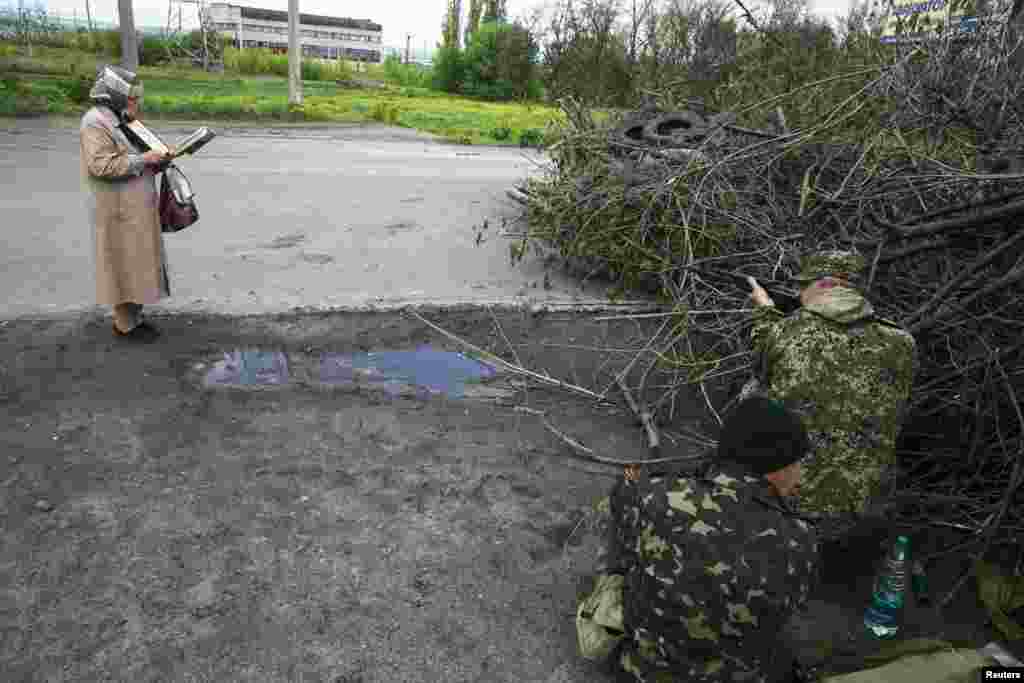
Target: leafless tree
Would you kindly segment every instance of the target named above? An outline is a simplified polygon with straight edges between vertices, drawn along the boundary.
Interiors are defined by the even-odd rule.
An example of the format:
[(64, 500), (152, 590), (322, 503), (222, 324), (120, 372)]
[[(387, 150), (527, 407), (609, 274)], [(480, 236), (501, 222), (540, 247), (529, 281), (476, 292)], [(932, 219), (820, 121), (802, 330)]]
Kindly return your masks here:
[(545, 80), (550, 94), (557, 98), (569, 94), (591, 101), (622, 103), (628, 99), (633, 87), (622, 33), (620, 0), (557, 0), (552, 9), (543, 45), (543, 59), (546, 71)]
[(644, 31), (656, 9), (656, 0), (629, 0), (630, 4), (627, 9), (626, 40), (628, 64), (634, 69), (647, 46), (650, 35)]
[(872, 34), (881, 28), (883, 16), (881, 9), (876, 2), (869, 0), (850, 0), (846, 14), (837, 18), (836, 26), (836, 35), (840, 47), (847, 47), (854, 36), (860, 34)]
[(674, 73), (685, 72), (689, 80), (706, 80), (712, 77), (721, 67), (735, 59), (737, 47), (735, 22), (732, 18), (733, 7), (725, 0), (670, 0), (665, 8), (658, 27), (658, 51), (654, 57), (659, 66)]
[(470, 0), (468, 15), (465, 30), (465, 44), (469, 46), (470, 40), (470, 36), (478, 29), (483, 11), (483, 0)]
[(446, 48), (458, 48), (460, 44), (461, 29), (462, 4), (461, 0), (448, 0), (446, 12), (442, 27), (442, 46)]
[(767, 0), (771, 10), (766, 28), (781, 30), (792, 30), (801, 24), (808, 16), (808, 0)]

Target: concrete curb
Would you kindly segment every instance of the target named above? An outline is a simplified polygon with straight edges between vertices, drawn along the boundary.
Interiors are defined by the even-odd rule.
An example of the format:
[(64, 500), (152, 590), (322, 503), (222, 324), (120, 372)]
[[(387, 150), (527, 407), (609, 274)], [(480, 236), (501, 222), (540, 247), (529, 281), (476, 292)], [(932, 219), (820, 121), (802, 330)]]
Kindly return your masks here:
[[(597, 299), (578, 301), (551, 301), (543, 302), (502, 299), (484, 300), (438, 300), (426, 299), (371, 302), (344, 305), (295, 307), (287, 309), (269, 309), (262, 311), (234, 312), (214, 307), (166, 308), (159, 305), (146, 306), (145, 311), (147, 316), (154, 318), (167, 318), (185, 316), (244, 318), (314, 315), (384, 313), (395, 313), (410, 309), (443, 313), (459, 313), (485, 310), (489, 309), (508, 312), (551, 313), (595, 313), (606, 312), (635, 313), (663, 311), (667, 308), (654, 302), (642, 301), (609, 302)], [(107, 306), (90, 306), (51, 312), (40, 312), (0, 317), (0, 327), (19, 321), (42, 321), (84, 317), (100, 319), (111, 315)]]

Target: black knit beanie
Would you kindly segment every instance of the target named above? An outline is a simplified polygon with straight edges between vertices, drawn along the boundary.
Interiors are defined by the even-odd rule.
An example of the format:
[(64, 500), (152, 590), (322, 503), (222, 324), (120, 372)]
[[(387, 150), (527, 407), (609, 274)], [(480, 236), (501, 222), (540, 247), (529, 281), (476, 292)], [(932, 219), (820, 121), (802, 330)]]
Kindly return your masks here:
[(777, 401), (761, 396), (753, 396), (740, 403), (726, 419), (722, 428), (717, 452), (719, 458), (743, 464), (759, 475), (763, 475), (780, 470), (804, 457), (811, 450), (806, 430), (800, 418)]

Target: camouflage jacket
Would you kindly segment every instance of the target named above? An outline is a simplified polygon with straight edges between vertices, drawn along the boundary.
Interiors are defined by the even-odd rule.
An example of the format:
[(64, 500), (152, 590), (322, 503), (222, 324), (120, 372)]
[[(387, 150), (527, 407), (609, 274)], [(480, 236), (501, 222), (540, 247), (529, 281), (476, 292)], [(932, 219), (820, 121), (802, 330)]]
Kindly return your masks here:
[(826, 302), (800, 309), (786, 318), (774, 307), (764, 307), (755, 314), (752, 335), (754, 350), (760, 354), (762, 391), (802, 417), (815, 450), (804, 466), (800, 492), (800, 511), (813, 514), (861, 513), (877, 487), (886, 465), (891, 461), (910, 395), (916, 365), (915, 342), (911, 335), (894, 324), (876, 318), (871, 304), (853, 289), (834, 288)]
[(610, 497), (617, 569), (625, 573), (624, 620), (627, 635), (619, 664), (639, 680), (647, 683), (669, 681), (771, 681), (780, 669), (788, 670), (792, 662), (778, 655), (779, 633), (792, 612), (804, 605), (817, 567), (817, 540), (812, 526), (797, 518), (766, 480), (733, 463), (713, 462), (698, 476), (642, 479), (636, 482), (622, 481)]

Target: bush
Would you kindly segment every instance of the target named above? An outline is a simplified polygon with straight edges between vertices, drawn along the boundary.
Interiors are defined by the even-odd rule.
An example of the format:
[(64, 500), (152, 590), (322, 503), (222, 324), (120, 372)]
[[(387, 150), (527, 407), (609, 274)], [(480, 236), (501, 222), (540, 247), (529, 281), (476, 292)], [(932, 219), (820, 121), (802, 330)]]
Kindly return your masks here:
[(98, 34), (97, 42), (98, 48), (97, 52), (101, 52), (110, 57), (120, 59), (122, 55), (122, 46), (119, 32), (116, 30), (108, 30)]
[(544, 142), (544, 132), (538, 129), (532, 128), (521, 131), (519, 142), (520, 147), (540, 147)]
[(431, 85), (437, 90), (454, 94), (461, 92), (462, 85), (465, 74), (465, 66), (462, 54), (457, 48), (441, 48), (435, 56)]
[(511, 128), (503, 125), (492, 129), (490, 136), (496, 140), (503, 141), (508, 139), (511, 135)]
[(464, 77), (461, 92), (466, 95), (483, 99), (504, 101), (526, 97), (531, 88), (530, 82), (535, 80), (535, 65), (538, 49), (537, 43), (529, 30), (517, 24), (491, 22), (484, 24), (472, 34), (472, 38), (463, 56), (464, 64)]
[(432, 78), (431, 70), (412, 64), (403, 64), (397, 56), (389, 55), (385, 60), (383, 67), (384, 80), (395, 85), (406, 87), (430, 87)]
[(232, 47), (227, 47), (224, 53), (224, 62), (226, 70), (242, 74), (255, 75), (275, 75), (287, 78), (288, 72), (287, 56), (276, 54), (266, 48), (249, 48), (242, 50)]
[[(276, 54), (268, 48), (248, 48), (241, 50), (228, 45), (224, 52), (224, 64), (226, 70), (241, 74), (254, 75), (276, 75), (284, 78), (288, 78), (288, 55)], [(349, 80), (353, 77), (350, 67), (344, 60), (312, 60), (304, 59), (302, 63), (302, 76), (303, 80), (320, 81)]]
[(473, 78), (471, 74), (464, 83), (462, 93), (467, 96), (492, 101), (506, 101), (515, 99), (516, 95), (516, 89), (514, 84), (507, 80), (487, 81)]
[(24, 86), (20, 78), (10, 75), (6, 75), (0, 82), (3, 86), (3, 89), (8, 93), (22, 93)]
[(169, 61), (169, 56), (165, 41), (162, 38), (154, 36), (145, 36), (139, 43), (139, 64), (143, 66), (153, 66), (165, 63)]
[(15, 76), (5, 76), (2, 81), (3, 87), (0, 91), (0, 114), (17, 116), (45, 114), (49, 111), (60, 111), (60, 102), (52, 103), (51, 99), (56, 100), (63, 99), (50, 93), (35, 91), (30, 83)]
[(353, 74), (347, 63), (342, 60), (332, 60), (328, 61), (318, 60), (303, 60), (302, 65), (302, 77), (304, 80), (323, 81), (349, 80), (353, 78)]
[(91, 89), (93, 81), (85, 76), (80, 78), (64, 79), (58, 82), (58, 87), (67, 99), (76, 104), (85, 104), (89, 102), (89, 93)]

